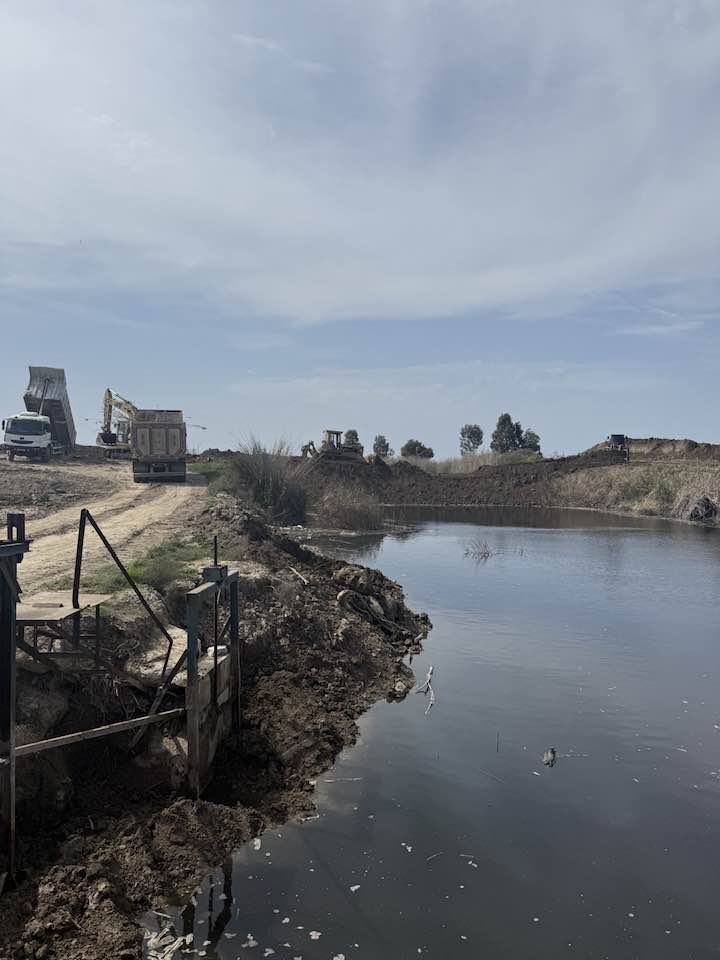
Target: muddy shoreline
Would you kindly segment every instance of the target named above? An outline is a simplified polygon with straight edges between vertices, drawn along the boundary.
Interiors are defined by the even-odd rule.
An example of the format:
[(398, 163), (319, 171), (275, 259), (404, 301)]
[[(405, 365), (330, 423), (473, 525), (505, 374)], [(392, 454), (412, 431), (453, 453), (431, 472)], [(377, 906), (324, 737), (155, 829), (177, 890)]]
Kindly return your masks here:
[[(227, 742), (217, 761), (215, 778), (200, 802), (176, 795), (163, 768), (147, 770), (130, 757), (123, 736), (64, 750), (64, 788), (71, 794), (65, 808), (32, 821), (33, 803), (25, 803), (19, 824), (21, 873), (19, 888), (0, 898), (0, 958), (87, 960), (109, 957), (133, 960), (142, 956), (142, 914), (171, 902), (184, 902), (205, 874), (228, 858), (233, 850), (266, 828), (314, 813), (312, 780), (329, 767), (341, 750), (357, 738), (356, 719), (379, 699), (402, 700), (415, 681), (404, 657), (418, 649), (430, 626), (426, 617), (407, 610), (401, 588), (377, 571), (328, 559), (260, 521), (230, 497), (220, 497), (197, 522), (218, 529), (222, 559), (240, 567), (242, 598), (241, 626), (245, 639), (241, 742)], [(175, 594), (188, 584), (171, 585), (162, 600), (171, 611)], [(42, 687), (44, 679), (23, 677), (23, 682)], [(19, 763), (18, 780), (28, 773)], [(52, 763), (55, 750), (43, 755)]]

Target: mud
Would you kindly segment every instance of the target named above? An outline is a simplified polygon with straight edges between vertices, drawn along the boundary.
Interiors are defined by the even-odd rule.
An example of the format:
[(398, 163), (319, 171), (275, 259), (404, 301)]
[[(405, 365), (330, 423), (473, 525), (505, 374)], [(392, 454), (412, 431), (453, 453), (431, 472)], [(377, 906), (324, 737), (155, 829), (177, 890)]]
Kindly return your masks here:
[[(401, 588), (378, 572), (326, 558), (263, 523), (231, 498), (222, 496), (195, 519), (197, 530), (218, 530), (221, 559), (240, 568), (241, 630), (244, 637), (242, 727), (240, 742), (227, 742), (217, 762), (215, 777), (201, 802), (175, 796), (167, 768), (138, 764), (129, 755), (125, 735), (64, 750), (58, 759), (48, 752), (36, 778), (26, 777), (26, 799), (20, 817), (22, 885), (0, 900), (0, 958), (87, 960), (107, 957), (128, 959), (141, 957), (141, 916), (148, 910), (185, 899), (205, 873), (224, 861), (235, 848), (267, 827), (313, 811), (313, 780), (357, 734), (356, 718), (379, 698), (402, 699), (413, 685), (413, 675), (404, 662), (407, 651), (416, 651), (429, 626), (426, 616), (413, 614), (405, 605)], [(131, 709), (145, 712), (147, 695), (133, 687), (88, 690), (87, 684), (70, 677), (54, 678), (23, 670), (19, 685), (28, 704), (39, 697), (46, 705), (44, 726), (59, 732), (85, 726), (103, 712), (109, 719)], [(134, 628), (123, 633), (110, 613), (103, 654), (120, 664), (141, 651), (144, 635)], [(153, 597), (153, 604), (162, 607), (168, 622), (180, 623), (184, 613), (179, 598), (188, 585), (182, 582)], [(54, 713), (46, 694), (52, 685)], [(19, 765), (18, 781), (28, 773)]]

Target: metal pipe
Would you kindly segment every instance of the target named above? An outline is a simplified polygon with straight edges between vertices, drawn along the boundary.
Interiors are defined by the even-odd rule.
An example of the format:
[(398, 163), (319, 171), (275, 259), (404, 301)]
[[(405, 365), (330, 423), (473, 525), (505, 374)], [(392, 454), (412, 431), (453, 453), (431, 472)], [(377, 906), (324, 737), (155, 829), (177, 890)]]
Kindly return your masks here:
[(77, 541), (72, 593), (72, 604), (74, 608), (79, 608), (79, 594), (83, 553), (85, 531), (88, 514), (88, 509), (81, 509)]

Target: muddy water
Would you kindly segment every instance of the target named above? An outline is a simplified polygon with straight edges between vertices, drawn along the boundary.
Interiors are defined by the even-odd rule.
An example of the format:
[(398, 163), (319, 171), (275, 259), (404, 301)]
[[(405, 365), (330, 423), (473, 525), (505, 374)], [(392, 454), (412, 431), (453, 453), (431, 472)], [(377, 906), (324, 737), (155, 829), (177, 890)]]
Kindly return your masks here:
[[(379, 704), (362, 719), (360, 744), (348, 750), (318, 784), (320, 819), (270, 832), (209, 879), (178, 925), (194, 935), (193, 949), (210, 958), (419, 958), (706, 958), (720, 952), (720, 914), (717, 907), (720, 854), (720, 535), (686, 526), (567, 512), (492, 511), (426, 515), (415, 511), (402, 535), (330, 541), (328, 550), (373, 564), (404, 584), (411, 605), (428, 611), (436, 627), (415, 667), (419, 679), (434, 665), (435, 706), (427, 713), (428, 697), (413, 694), (402, 704)], [(482, 561), (465, 554), (479, 539), (488, 545)], [(543, 766), (543, 751), (556, 747), (556, 766)]]

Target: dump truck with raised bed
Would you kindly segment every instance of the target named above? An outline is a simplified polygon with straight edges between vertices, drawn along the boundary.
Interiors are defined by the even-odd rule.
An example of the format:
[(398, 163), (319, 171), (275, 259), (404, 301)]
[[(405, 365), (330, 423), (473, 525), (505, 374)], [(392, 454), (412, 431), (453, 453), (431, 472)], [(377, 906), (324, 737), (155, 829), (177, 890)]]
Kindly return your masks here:
[(136, 482), (185, 482), (187, 446), (186, 441), (186, 427), (181, 410), (138, 410), (130, 428), (130, 443), (132, 460), (133, 478)]
[(16, 414), (2, 421), (4, 432), (3, 446), (10, 460), (14, 460), (17, 455), (46, 462), (54, 456), (66, 455), (75, 448), (76, 433), (67, 390), (65, 371), (60, 368), (29, 366), (29, 384), (24, 394), (25, 412)]

